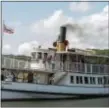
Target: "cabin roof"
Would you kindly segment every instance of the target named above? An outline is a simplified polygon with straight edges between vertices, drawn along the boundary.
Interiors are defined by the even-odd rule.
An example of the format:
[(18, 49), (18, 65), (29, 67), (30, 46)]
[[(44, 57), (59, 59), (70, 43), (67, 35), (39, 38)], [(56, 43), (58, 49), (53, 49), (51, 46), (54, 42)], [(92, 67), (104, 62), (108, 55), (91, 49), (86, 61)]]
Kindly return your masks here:
[(38, 52), (47, 53), (54, 52), (56, 50), (54, 49), (37, 49), (33, 51), (30, 53)]
[(56, 49), (50, 48), (46, 49), (38, 49), (34, 51), (31, 52), (33, 53), (34, 52), (38, 52), (47, 53), (54, 52), (58, 54), (69, 54), (73, 55), (73, 54), (86, 56), (93, 57), (100, 57), (109, 58), (109, 56), (103, 55), (98, 55), (94, 53), (93, 52), (93, 51), (84, 50), (76, 49), (75, 48), (71, 49), (71, 50), (75, 49), (73, 50), (77, 50), (77, 52), (69, 51), (56, 51)]
[(99, 55), (86, 53), (75, 52), (63, 51), (58, 51), (55, 53), (60, 54), (68, 54), (69, 56), (69, 54), (73, 55), (73, 54), (86, 56), (93, 57), (100, 57), (109, 58), (109, 56), (103, 55)]
[(27, 68), (23, 69), (13, 68), (8, 68), (2, 67), (2, 70), (9, 70), (15, 72), (19, 71), (24, 72), (36, 72), (47, 73), (45, 74), (50, 73), (55, 73), (51, 70), (41, 69), (33, 69)]

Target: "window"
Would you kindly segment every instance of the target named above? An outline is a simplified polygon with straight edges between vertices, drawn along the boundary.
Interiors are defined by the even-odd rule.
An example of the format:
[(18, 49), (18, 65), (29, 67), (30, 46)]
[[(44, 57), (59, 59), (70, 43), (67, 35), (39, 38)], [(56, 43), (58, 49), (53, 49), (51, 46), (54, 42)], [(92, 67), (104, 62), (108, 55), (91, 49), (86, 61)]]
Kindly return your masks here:
[(32, 52), (31, 56), (32, 54), (32, 59), (35, 59), (36, 57), (36, 52)]
[(95, 77), (90, 77), (90, 84), (96, 84), (95, 79)]
[(44, 53), (44, 57), (47, 57), (48, 54), (46, 53)]
[(44, 57), (43, 58), (45, 62), (47, 58), (47, 56), (49, 54), (45, 53), (44, 53)]
[(81, 64), (81, 71), (84, 72), (85, 72), (85, 65), (83, 64)]
[(76, 55), (71, 55), (71, 60), (72, 62), (76, 62)]
[(96, 84), (96, 80), (95, 79), (97, 78), (93, 77), (92, 76), (93, 82), (93, 84)]
[(78, 84), (82, 84), (83, 83), (82, 76), (76, 76), (76, 83)]
[(71, 76), (70, 80), (72, 80), (69, 82), (74, 83), (74, 76)]
[(99, 71), (99, 66), (95, 65), (93, 65), (92, 70), (93, 73), (98, 73)]
[(80, 76), (80, 83), (82, 84), (83, 83), (82, 76)]
[(79, 63), (77, 65), (78, 68), (78, 72), (81, 72), (81, 67)]
[(102, 84), (102, 77), (98, 77), (98, 84)]
[(79, 78), (80, 77), (76, 76), (76, 83), (79, 84)]
[(109, 83), (109, 76), (108, 78), (108, 85)]
[(104, 65), (99, 65), (100, 67), (100, 73), (104, 73)]
[(42, 53), (40, 51), (38, 54), (38, 59), (42, 59)]
[(91, 65), (89, 64), (87, 64), (87, 73), (91, 73)]
[(84, 64), (82, 64), (78, 63), (77, 66), (77, 68), (78, 72), (82, 72), (83, 73), (85, 71)]
[(86, 84), (90, 83), (88, 81), (88, 77), (84, 77), (84, 80), (85, 84)]
[(91, 76), (90, 79), (90, 84), (93, 84), (93, 80)]
[(107, 84), (108, 82), (108, 77), (104, 76), (104, 84)]
[(108, 74), (109, 74), (109, 65), (105, 65), (105, 73)]

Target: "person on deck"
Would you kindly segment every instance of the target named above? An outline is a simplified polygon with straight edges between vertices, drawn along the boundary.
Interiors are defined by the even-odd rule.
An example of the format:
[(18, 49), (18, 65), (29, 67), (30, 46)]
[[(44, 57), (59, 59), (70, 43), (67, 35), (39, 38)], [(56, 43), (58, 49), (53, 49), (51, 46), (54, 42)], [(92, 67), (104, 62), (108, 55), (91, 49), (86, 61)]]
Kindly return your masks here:
[(49, 55), (47, 58), (47, 60), (49, 68), (51, 67), (51, 65), (52, 55)]
[(5, 78), (3, 74), (1, 74), (1, 81), (4, 81)]
[(28, 74), (28, 83), (32, 83), (33, 81), (33, 73), (31, 72), (29, 73)]
[(14, 77), (10, 71), (6, 77), (6, 81), (13, 81), (13, 77)]
[(52, 69), (55, 69), (55, 59), (56, 55), (55, 53), (53, 57), (52, 58), (52, 62), (51, 60), (52, 65)]

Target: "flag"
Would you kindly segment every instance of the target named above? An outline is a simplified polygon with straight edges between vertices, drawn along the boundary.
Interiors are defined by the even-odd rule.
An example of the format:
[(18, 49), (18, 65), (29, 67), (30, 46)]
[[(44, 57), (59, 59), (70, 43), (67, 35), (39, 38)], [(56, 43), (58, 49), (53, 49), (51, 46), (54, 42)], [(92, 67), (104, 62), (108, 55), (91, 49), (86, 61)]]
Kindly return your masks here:
[(4, 24), (3, 25), (3, 31), (4, 33), (13, 34), (14, 32), (14, 30), (13, 29), (8, 27)]

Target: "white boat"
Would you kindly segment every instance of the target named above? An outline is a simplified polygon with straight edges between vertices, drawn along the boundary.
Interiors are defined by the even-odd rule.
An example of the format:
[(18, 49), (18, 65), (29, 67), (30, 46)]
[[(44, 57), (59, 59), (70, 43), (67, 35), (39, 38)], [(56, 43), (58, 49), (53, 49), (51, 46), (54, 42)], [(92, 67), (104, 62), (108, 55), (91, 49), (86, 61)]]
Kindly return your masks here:
[[(66, 27), (61, 27), (61, 33), (59, 38), (57, 42), (54, 43), (55, 49), (46, 49), (38, 48), (34, 51), (31, 54), (31, 60), (30, 65), (29, 67), (25, 67), (21, 68), (18, 64), (18, 67), (8, 67), (3, 64), (4, 67), (2, 69), (2, 74), (7, 77), (2, 79), (1, 94), (1, 99), (4, 100), (26, 99), (39, 99), (41, 98), (46, 99), (69, 98), (81, 96), (102, 96), (109, 95), (109, 58), (108, 56), (98, 55), (95, 54), (91, 51), (85, 51), (78, 49), (68, 49), (66, 48), (68, 43), (69, 42), (65, 40)], [(8, 76), (6, 75), (10, 73)]]

